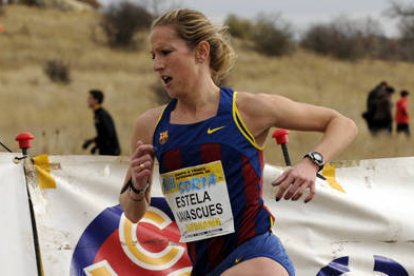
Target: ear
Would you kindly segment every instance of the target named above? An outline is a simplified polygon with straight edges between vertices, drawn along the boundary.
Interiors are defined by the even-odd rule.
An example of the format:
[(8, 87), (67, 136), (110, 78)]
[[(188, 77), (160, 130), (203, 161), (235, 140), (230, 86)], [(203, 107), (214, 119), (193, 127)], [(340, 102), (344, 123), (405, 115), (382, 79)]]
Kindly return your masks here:
[(210, 56), (210, 44), (206, 41), (202, 41), (196, 46), (195, 50), (195, 54), (196, 62), (199, 63), (204, 63), (204, 62), (209, 60)]

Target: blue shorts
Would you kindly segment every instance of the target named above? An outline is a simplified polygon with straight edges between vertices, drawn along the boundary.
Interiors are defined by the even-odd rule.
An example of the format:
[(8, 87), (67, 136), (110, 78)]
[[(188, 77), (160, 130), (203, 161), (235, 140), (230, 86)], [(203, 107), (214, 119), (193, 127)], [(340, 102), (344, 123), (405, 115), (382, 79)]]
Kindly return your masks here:
[(290, 276), (294, 276), (295, 275), (293, 263), (292, 263), (278, 237), (271, 233), (272, 232), (268, 232), (257, 236), (247, 241), (242, 244), (232, 252), (214, 269), (208, 274), (210, 276), (221, 275), (224, 271), (237, 264), (243, 261), (258, 257), (266, 257), (274, 260), (284, 267), (288, 272)]

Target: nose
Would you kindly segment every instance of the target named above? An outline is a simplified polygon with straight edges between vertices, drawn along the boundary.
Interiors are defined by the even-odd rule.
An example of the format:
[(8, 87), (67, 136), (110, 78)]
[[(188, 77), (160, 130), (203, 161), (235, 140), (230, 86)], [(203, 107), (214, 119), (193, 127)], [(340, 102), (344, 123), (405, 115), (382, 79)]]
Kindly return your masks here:
[(164, 70), (164, 65), (163, 61), (160, 58), (156, 56), (155, 58), (154, 56), (153, 65), (153, 70), (156, 72), (158, 72), (162, 70), (163, 68)]

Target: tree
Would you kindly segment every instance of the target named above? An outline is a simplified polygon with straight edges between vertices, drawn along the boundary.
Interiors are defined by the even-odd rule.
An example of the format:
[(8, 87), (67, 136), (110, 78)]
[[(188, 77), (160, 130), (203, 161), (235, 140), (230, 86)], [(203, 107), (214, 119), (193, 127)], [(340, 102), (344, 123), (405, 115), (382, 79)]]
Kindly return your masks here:
[(111, 5), (104, 11), (102, 20), (101, 21), (101, 25), (107, 37), (109, 45), (113, 47), (127, 47), (132, 46), (134, 35), (139, 31), (150, 27), (152, 20), (152, 15), (148, 12), (146, 8), (140, 5), (125, 1), (115, 5)]
[(301, 46), (316, 53), (324, 55), (330, 55), (337, 58), (347, 60), (354, 60), (365, 57), (379, 57), (383, 55), (384, 45), (387, 45), (385, 36), (379, 23), (371, 18), (363, 20), (352, 20), (345, 17), (339, 17), (328, 23), (322, 23), (311, 26), (304, 34), (301, 41)]
[(401, 56), (402, 59), (407, 60), (414, 61), (414, 4), (402, 4), (393, 0), (387, 12), (390, 17), (399, 19), (399, 24), (400, 38), (399, 40)]
[(269, 16), (259, 15), (259, 16), (252, 29), (251, 34), (251, 38), (255, 44), (256, 50), (266, 55), (273, 56), (281, 56), (292, 53), (295, 48), (295, 43), (293, 39), (293, 33), (290, 24), (283, 20), (280, 15), (273, 16)]

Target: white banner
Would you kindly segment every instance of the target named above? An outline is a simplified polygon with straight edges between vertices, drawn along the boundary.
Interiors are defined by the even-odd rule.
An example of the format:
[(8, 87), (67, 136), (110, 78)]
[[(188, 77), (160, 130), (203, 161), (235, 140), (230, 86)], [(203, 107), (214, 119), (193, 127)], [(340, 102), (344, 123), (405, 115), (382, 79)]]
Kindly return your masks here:
[[(284, 244), (295, 265), (296, 271), (298, 276), (316, 275), (320, 276), (329, 275), (388, 275), (397, 276), (414, 275), (414, 158), (397, 158), (391, 159), (366, 160), (352, 163), (344, 162), (325, 168), (323, 174), (328, 177), (327, 181), (317, 180), (317, 194), (315, 199), (309, 203), (305, 204), (301, 202), (281, 201), (277, 202), (273, 200), (272, 189), (267, 184), (264, 193), (266, 203), (276, 216), (275, 231)], [(265, 183), (269, 183), (281, 172), (274, 168), (267, 167), (265, 175)]]
[(0, 232), (0, 275), (14, 275), (18, 276), (33, 275), (37, 274), (36, 258), (35, 253), (33, 235), (30, 217), (29, 207), (24, 174), (22, 163), (16, 164), (12, 161), (17, 154), (7, 154), (1, 153), (0, 158), (0, 210), (2, 225)]
[[(338, 163), (334, 166), (327, 166), (323, 172), (327, 180), (317, 180), (317, 196), (310, 203), (283, 201), (276, 202), (273, 198), (274, 192), (270, 184), (281, 172), (282, 168), (266, 166), (265, 173), (264, 195), (266, 204), (276, 217), (275, 232), (281, 239), (294, 263), (297, 276), (319, 275), (388, 275), (397, 276), (414, 275), (414, 202), (414, 158), (397, 158), (393, 159), (367, 160), (351, 163)], [(135, 225), (126, 220), (118, 203), (118, 197), (128, 163), (115, 157), (102, 157), (50, 156), (48, 162), (41, 158), (37, 160), (37, 172), (42, 176), (44, 171), (52, 177), (39, 177), (40, 185), (31, 190), (35, 208), (45, 275), (189, 275), (191, 266), (185, 251), (185, 245), (179, 242), (180, 238), (174, 217), (161, 196), (159, 183), (154, 186), (152, 205), (144, 220)]]

